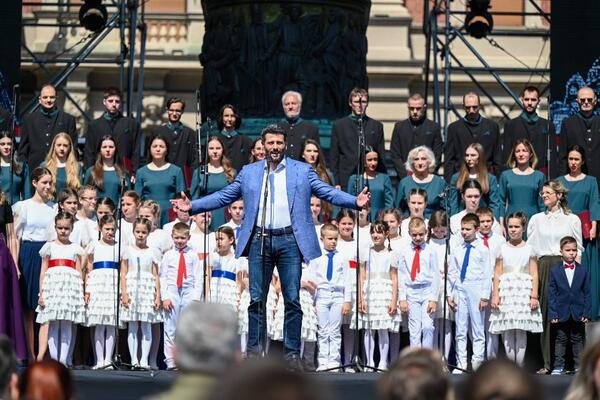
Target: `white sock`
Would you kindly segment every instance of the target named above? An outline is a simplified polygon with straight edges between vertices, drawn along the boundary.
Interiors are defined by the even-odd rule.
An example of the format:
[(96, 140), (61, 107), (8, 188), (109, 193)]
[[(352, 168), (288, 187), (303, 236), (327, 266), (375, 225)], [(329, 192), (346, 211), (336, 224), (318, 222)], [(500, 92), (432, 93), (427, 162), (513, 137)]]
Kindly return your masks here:
[(509, 360), (515, 361), (518, 365), (522, 366), (524, 361), (525, 352), (526, 348), (527, 338), (526, 332), (522, 330), (509, 330), (502, 334), (504, 346), (506, 351), (506, 355)]
[(367, 366), (370, 367), (374, 367), (374, 348), (375, 344), (374, 333), (371, 329), (366, 329), (364, 335), (364, 340), (365, 352), (367, 356)]
[(379, 342), (380, 360), (379, 367), (385, 369), (387, 368), (387, 360), (389, 352), (389, 334), (388, 330), (381, 329), (378, 330), (379, 338)]
[(72, 323), (71, 326), (72, 332), (71, 341), (69, 347), (67, 359), (67, 365), (72, 367), (73, 363), (73, 356), (77, 334), (77, 324)]
[(342, 325), (342, 330), (344, 346), (344, 364), (350, 364), (352, 361), (352, 357), (354, 349), (354, 341), (355, 339), (353, 330), (351, 330), (349, 324)]
[(106, 351), (104, 361), (105, 365), (111, 364), (113, 355), (115, 343), (115, 328), (111, 326), (107, 326), (106, 329)]
[(60, 321), (49, 321), (48, 332), (48, 348), (51, 358), (58, 361), (59, 357), (59, 348), (58, 348), (60, 340), (59, 339), (59, 331)]
[(63, 365), (67, 365), (68, 358), (70, 350), (73, 330), (71, 321), (62, 320), (64, 321), (60, 321), (60, 345), (59, 360)]
[(141, 322), (141, 330), (142, 334), (141, 343), (141, 352), (140, 365), (148, 366), (148, 360), (149, 354), (151, 350), (152, 340), (152, 324), (145, 322)]
[(128, 346), (130, 354), (131, 362), (134, 366), (139, 364), (138, 355), (138, 321), (130, 321), (128, 325), (128, 334), (127, 338)]
[(241, 352), (242, 354), (246, 354), (247, 350), (247, 335), (248, 334), (244, 333), (240, 335), (240, 346)]
[(104, 361), (105, 337), (105, 325), (97, 325), (94, 330), (94, 344), (96, 355), (96, 366), (102, 366)]

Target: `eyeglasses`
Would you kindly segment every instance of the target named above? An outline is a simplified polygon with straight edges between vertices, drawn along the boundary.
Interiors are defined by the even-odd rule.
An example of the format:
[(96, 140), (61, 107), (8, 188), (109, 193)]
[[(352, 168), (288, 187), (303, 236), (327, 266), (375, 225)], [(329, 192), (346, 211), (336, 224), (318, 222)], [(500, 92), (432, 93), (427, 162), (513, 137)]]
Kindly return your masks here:
[(577, 100), (581, 103), (593, 103), (594, 99), (595, 98), (580, 98)]
[(173, 113), (181, 113), (184, 111), (181, 109), (169, 109), (166, 111)]
[(557, 193), (555, 192), (545, 192), (541, 191), (543, 192), (539, 192), (539, 196), (542, 197), (546, 196), (557, 195)]

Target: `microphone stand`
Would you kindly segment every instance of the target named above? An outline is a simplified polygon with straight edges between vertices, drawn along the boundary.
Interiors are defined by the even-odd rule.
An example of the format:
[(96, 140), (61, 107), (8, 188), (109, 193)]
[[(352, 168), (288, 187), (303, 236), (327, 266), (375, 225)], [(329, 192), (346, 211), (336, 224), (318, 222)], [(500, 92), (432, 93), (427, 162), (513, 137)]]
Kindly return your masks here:
[[(202, 191), (203, 195), (208, 195), (208, 144), (212, 121), (207, 116), (207, 127), (204, 145), (204, 158), (202, 152), (201, 116), (201, 95), (200, 90), (196, 90), (196, 126), (198, 137), (198, 157), (199, 163), (198, 178), (203, 177), (203, 186)], [(208, 263), (208, 237), (210, 228), (206, 223), (206, 215), (205, 217), (205, 231), (203, 237), (203, 261), (204, 302), (208, 302), (209, 293), (208, 288), (209, 288)], [(202, 160), (204, 160), (204, 164), (202, 164)]]
[(266, 235), (265, 227), (266, 223), (266, 213), (269, 188), (269, 166), (270, 158), (268, 152), (265, 159), (264, 180), (263, 205), (261, 217), (260, 238), (260, 246), (261, 266), (263, 274), (261, 299), (259, 306), (260, 313), (259, 316), (259, 324), (258, 328), (259, 334), (259, 351), (262, 357), (266, 356), (267, 333), (263, 326), (264, 314), (266, 311), (266, 304), (264, 300), (268, 297), (268, 291), (270, 287), (270, 282), (267, 282), (267, 278), (265, 262), (264, 244)]

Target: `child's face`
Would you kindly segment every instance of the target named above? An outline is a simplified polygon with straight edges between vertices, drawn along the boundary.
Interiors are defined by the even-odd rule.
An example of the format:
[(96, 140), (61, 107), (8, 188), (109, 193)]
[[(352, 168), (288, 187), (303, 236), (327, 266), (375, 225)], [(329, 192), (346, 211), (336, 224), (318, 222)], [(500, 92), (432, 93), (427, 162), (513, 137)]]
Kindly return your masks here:
[(443, 239), (447, 236), (448, 230), (448, 228), (444, 226), (438, 226), (432, 229), (432, 236), (436, 238), (437, 239)]
[(508, 231), (509, 239), (512, 240), (518, 240), (522, 239), (523, 233), (524, 228), (519, 218), (509, 218), (508, 221)]
[[(97, 200), (97, 192), (94, 190), (86, 190), (81, 194), (80, 200), (82, 207), (83, 212), (88, 215), (92, 213), (96, 210)], [(122, 206), (122, 207), (124, 211), (124, 206)]]
[(414, 227), (408, 230), (413, 243), (417, 246), (421, 245), (425, 240), (426, 236), (426, 229), (424, 225), (419, 225), (421, 226)]
[(322, 236), (321, 234), (321, 240), (323, 244), (324, 249), (328, 251), (333, 251), (336, 249), (338, 238), (338, 232), (329, 230), (326, 230)]
[(461, 235), (462, 235), (465, 242), (471, 242), (475, 240), (478, 229), (473, 222), (467, 222), (465, 223), (461, 223)]
[(133, 232), (135, 239), (137, 243), (145, 243), (149, 234), (149, 232), (146, 225), (144, 224), (139, 223), (135, 225)]
[(35, 189), (37, 194), (43, 199), (46, 199), (51, 195), (52, 176), (48, 174), (44, 174), (37, 181), (33, 181), (32, 184)]
[(229, 236), (223, 232), (218, 232), (215, 236), (216, 245), (219, 252), (226, 251), (230, 249), (234, 242), (234, 238)]
[(359, 211), (359, 220), (363, 222), (367, 221), (367, 218), (370, 212), (370, 208), (364, 208)]
[(573, 263), (577, 255), (577, 247), (576, 243), (568, 243), (561, 247), (561, 253), (563, 260), (567, 263)]
[(113, 213), (111, 209), (108, 205), (103, 205), (105, 204), (98, 206), (98, 208), (96, 212), (97, 218), (99, 220), (103, 219), (101, 218), (107, 215), (113, 215)]
[(244, 216), (244, 204), (242, 200), (238, 200), (230, 205), (229, 210), (231, 217), (237, 224), (241, 223), (242, 220)]
[(483, 234), (489, 234), (492, 228), (493, 224), (493, 217), (490, 215), (486, 213), (482, 214), (478, 214), (478, 216), (480, 221), (479, 232)]
[(463, 199), (465, 204), (465, 207), (468, 212), (474, 212), (479, 206), (480, 201), (481, 197), (481, 193), (477, 189), (473, 189), (469, 188), (471, 189), (467, 189), (463, 195)]
[(102, 237), (105, 241), (113, 241), (115, 237), (115, 234), (116, 228), (114, 223), (106, 223), (101, 227), (101, 231)]
[(177, 249), (182, 249), (186, 247), (190, 237), (189, 232), (179, 232), (173, 231), (172, 233), (172, 237), (174, 244)]
[(415, 194), (409, 197), (409, 199), (408, 206), (410, 214), (410, 215), (414, 217), (414, 216), (423, 217), (423, 215), (425, 207), (425, 200), (423, 196), (416, 194)]
[(140, 208), (138, 212), (138, 215), (139, 217), (148, 219), (151, 223), (153, 225), (154, 225), (155, 219), (154, 214), (153, 214), (151, 209), (147, 208)]
[(374, 230), (371, 234), (371, 238), (374, 245), (378, 245), (379, 246), (383, 245), (387, 236), (386, 232)]
[(62, 207), (64, 211), (72, 215), (75, 215), (77, 211), (78, 207), (78, 201), (77, 197), (73, 196), (70, 196), (62, 202)]
[(355, 223), (353, 219), (349, 217), (344, 217), (339, 221), (338, 226), (339, 232), (341, 237), (345, 240), (351, 240)]
[(61, 219), (56, 222), (55, 227), (57, 235), (57, 237), (61, 242), (68, 241), (69, 239), (70, 234), (72, 230), (72, 225), (70, 220), (66, 219)]
[(313, 218), (316, 218), (320, 215), (321, 211), (321, 202), (318, 198), (314, 197), (312, 197), (310, 201), (311, 215), (312, 213)]
[(137, 215), (137, 207), (135, 200), (132, 198), (127, 196), (123, 196), (121, 202), (121, 209), (123, 214), (125, 218), (129, 220), (135, 218)]
[(206, 231), (210, 225), (212, 219), (212, 215), (209, 211), (205, 213), (201, 213), (194, 216), (194, 220), (196, 224), (202, 231)]
[(390, 236), (394, 237), (398, 235), (398, 229), (400, 225), (400, 221), (398, 220), (394, 214), (390, 213), (389, 214), (385, 214), (383, 217), (383, 221), (387, 223), (389, 228)]

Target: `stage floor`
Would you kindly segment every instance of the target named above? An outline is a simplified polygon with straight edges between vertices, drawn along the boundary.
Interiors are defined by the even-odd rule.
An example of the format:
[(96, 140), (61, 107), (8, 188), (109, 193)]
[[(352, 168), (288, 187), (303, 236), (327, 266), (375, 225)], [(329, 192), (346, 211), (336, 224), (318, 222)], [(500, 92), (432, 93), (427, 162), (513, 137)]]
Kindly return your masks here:
[[(177, 372), (163, 371), (152, 372), (112, 371), (74, 370), (77, 392), (77, 398), (89, 400), (104, 400), (108, 398), (112, 400), (124, 399), (137, 399), (166, 390), (177, 376)], [(315, 375), (318, 380), (324, 382), (332, 388), (336, 400), (377, 400), (375, 384), (381, 375), (376, 373), (347, 374), (335, 373), (320, 373)], [(544, 393), (543, 398), (549, 400), (559, 400), (564, 397), (573, 378), (572, 376), (541, 376), (535, 378), (540, 380)], [(456, 399), (460, 400), (461, 385), (465, 382), (467, 376), (450, 375), (452, 383), (457, 391)]]

